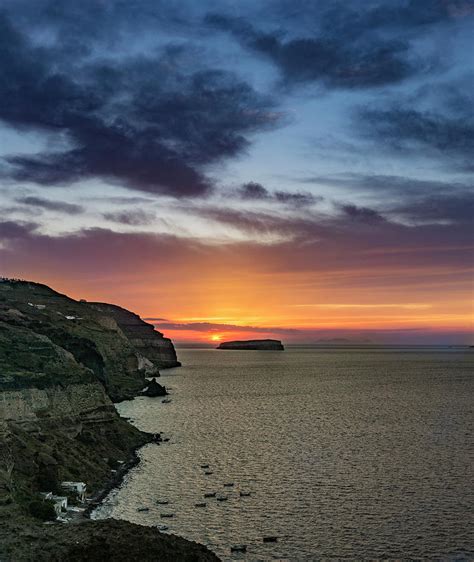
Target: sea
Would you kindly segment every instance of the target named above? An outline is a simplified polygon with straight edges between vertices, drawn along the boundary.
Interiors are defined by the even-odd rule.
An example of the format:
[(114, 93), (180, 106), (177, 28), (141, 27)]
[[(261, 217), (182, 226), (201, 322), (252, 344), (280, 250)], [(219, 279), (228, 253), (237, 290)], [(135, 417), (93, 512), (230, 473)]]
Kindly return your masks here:
[[(120, 413), (145, 432), (161, 433), (165, 442), (145, 446), (140, 452), (141, 461), (93, 514), (94, 518), (112, 517), (150, 526), (205, 544), (223, 560), (267, 561), (358, 560), (474, 560), (474, 431), (474, 349), (441, 347), (289, 347), (284, 351), (242, 351), (206, 349), (178, 349), (183, 367), (162, 372), (159, 382), (169, 388), (171, 402), (162, 403), (162, 399), (141, 397), (116, 405)], [(231, 551), (238, 545), (246, 545), (246, 552)]]

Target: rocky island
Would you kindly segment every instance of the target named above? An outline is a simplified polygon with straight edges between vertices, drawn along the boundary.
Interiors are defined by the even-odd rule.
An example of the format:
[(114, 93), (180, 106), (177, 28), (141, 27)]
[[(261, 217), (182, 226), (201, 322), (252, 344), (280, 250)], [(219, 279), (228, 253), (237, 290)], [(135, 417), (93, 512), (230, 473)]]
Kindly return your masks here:
[(283, 351), (284, 347), (281, 341), (277, 340), (269, 339), (261, 339), (257, 340), (250, 340), (234, 341), (222, 342), (216, 349), (233, 350), (274, 350)]
[[(38, 283), (0, 278), (0, 561), (107, 560), (219, 560), (202, 545), (123, 521), (89, 521), (85, 515), (93, 504), (113, 485), (118, 483), (128, 468), (138, 461), (136, 450), (156, 437), (140, 431), (118, 415), (113, 402), (132, 398), (147, 388), (149, 394), (162, 395), (166, 390), (153, 379), (149, 383), (147, 377), (159, 377), (159, 370), (179, 365), (172, 342), (131, 312), (113, 305), (74, 300)], [(69, 518), (72, 503), (72, 521), (67, 523), (55, 521)]]

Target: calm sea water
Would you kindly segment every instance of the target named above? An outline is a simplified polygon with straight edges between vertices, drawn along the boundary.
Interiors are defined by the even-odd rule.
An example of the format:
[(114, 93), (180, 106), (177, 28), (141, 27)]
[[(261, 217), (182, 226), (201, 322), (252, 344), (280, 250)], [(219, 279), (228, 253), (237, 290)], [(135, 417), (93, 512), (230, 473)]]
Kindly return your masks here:
[[(95, 516), (111, 516), (147, 525), (167, 525), (170, 532), (206, 544), (224, 560), (241, 560), (398, 559), (412, 558), (462, 560), (474, 559), (473, 514), (473, 429), (474, 351), (445, 349), (325, 349), (291, 348), (283, 352), (184, 350), (178, 352), (184, 367), (164, 372), (160, 381), (170, 388), (172, 402), (164, 405), (160, 399), (140, 398), (117, 405), (121, 414), (130, 417), (141, 430), (164, 433), (171, 440), (159, 446), (150, 445), (141, 450), (142, 463), (129, 474), (122, 488), (111, 494)], [(240, 543), (247, 544), (247, 554), (230, 553), (230, 546)], [(227, 495), (227, 502), (202, 497), (208, 491)], [(278, 536), (277, 543), (263, 543), (263, 536)], [(161, 513), (174, 513), (174, 518), (161, 518)], [(169, 505), (157, 505), (157, 500), (169, 500)], [(195, 507), (197, 502), (206, 502), (206, 507)], [(208, 475), (201, 465), (209, 463)], [(252, 493), (242, 498), (239, 491)]]

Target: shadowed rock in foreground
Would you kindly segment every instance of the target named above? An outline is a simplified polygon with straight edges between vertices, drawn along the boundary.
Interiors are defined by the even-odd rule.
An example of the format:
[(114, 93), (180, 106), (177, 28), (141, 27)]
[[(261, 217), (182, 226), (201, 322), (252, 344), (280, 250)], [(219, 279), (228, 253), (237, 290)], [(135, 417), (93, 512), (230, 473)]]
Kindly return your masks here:
[(248, 340), (236, 341), (222, 342), (216, 349), (239, 350), (284, 350), (284, 347), (280, 340), (266, 339), (262, 339), (260, 340)]
[(102, 562), (110, 560), (117, 562), (126, 562), (137, 560), (144, 562), (213, 562), (220, 559), (202, 545), (174, 535), (165, 535), (152, 528), (116, 520), (104, 520), (66, 525), (59, 523), (51, 525), (15, 526), (10, 527), (12, 535), (2, 541), (2, 560), (49, 562), (73, 561), (78, 562)]

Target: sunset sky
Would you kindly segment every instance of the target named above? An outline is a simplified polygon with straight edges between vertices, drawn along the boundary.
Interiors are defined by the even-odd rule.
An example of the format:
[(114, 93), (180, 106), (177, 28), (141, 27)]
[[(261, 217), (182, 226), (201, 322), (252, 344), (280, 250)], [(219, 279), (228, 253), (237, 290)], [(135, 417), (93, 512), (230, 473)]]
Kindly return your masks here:
[(474, 0), (199, 0), (73, 0), (2, 0), (0, 11), (0, 274), (43, 282), (76, 298), (113, 302), (139, 313), (177, 342), (214, 342), (227, 339), (274, 337), (293, 344), (340, 337), (384, 343), (473, 343), (474, 173)]

